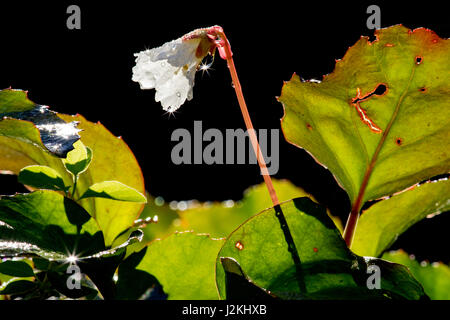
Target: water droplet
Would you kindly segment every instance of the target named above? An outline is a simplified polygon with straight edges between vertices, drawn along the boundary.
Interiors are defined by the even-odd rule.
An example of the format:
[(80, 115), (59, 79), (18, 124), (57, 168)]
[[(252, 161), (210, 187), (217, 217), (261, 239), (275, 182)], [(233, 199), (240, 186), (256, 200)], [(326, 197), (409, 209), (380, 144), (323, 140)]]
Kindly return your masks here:
[(235, 245), (236, 248), (241, 251), (242, 250), (244, 249), (244, 245), (239, 241), (237, 241)]
[(186, 201), (180, 201), (179, 203), (178, 201), (177, 208), (178, 210), (183, 211), (187, 209), (188, 207)]
[(232, 200), (227, 200), (222, 203), (224, 207), (229, 208), (233, 207), (234, 205), (234, 201)]
[(160, 67), (165, 67), (166, 64), (163, 60), (160, 65), (162, 66)]
[(155, 205), (160, 206), (164, 205), (165, 201), (164, 201), (163, 197), (159, 196), (155, 198), (154, 201)]
[(176, 201), (171, 201), (169, 204), (170, 209), (175, 210), (177, 210), (178, 204), (178, 202)]
[(179, 99), (181, 97), (181, 93), (180, 92), (176, 92), (176, 95)]
[(235, 88), (234, 82), (231, 83), (232, 88)]

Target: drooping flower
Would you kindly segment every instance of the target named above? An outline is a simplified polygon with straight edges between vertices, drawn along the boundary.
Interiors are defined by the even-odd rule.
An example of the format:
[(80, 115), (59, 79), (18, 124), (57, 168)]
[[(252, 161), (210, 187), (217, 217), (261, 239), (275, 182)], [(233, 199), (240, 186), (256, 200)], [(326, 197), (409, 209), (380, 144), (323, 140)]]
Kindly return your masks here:
[(193, 99), (193, 88), (195, 80), (195, 75), (202, 60), (209, 54), (214, 54), (216, 46), (215, 36), (211, 36), (211, 31), (218, 27), (212, 27), (194, 30), (180, 38), (164, 44), (159, 47), (142, 51), (135, 54), (136, 58), (136, 64), (133, 68), (133, 73), (132, 80), (140, 84), (141, 89), (156, 89), (155, 101), (160, 102), (164, 110), (170, 112), (176, 111), (185, 101)]

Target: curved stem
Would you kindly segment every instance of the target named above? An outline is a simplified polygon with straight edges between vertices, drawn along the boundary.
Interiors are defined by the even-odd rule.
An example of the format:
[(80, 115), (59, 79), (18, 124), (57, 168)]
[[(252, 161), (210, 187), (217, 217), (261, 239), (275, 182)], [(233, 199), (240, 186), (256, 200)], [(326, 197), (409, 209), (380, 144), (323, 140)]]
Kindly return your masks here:
[[(255, 153), (259, 166), (272, 201), (274, 206), (278, 205), (279, 201), (275, 190), (269, 173), (266, 164), (265, 160), (262, 154), (252, 122), (247, 108), (240, 83), (234, 63), (231, 53), (226, 59), (236, 94), (240, 107), (247, 129), (253, 149)], [(225, 41), (227, 46), (229, 41)], [(223, 34), (220, 36), (225, 37), (225, 35)]]

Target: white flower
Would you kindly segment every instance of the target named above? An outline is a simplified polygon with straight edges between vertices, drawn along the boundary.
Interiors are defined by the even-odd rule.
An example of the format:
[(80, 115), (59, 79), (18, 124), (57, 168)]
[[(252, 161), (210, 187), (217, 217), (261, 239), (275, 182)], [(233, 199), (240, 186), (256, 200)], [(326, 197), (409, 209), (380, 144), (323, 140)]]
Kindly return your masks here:
[(180, 38), (167, 43), (157, 48), (145, 50), (135, 54), (136, 58), (136, 64), (133, 68), (133, 73), (132, 80), (140, 84), (141, 89), (156, 89), (155, 101), (160, 102), (164, 110), (170, 112), (176, 111), (185, 101), (193, 99), (193, 89), (195, 78), (195, 74), (199, 65), (205, 56), (209, 53), (213, 53), (215, 48), (215, 44), (208, 35), (209, 28), (198, 29)]

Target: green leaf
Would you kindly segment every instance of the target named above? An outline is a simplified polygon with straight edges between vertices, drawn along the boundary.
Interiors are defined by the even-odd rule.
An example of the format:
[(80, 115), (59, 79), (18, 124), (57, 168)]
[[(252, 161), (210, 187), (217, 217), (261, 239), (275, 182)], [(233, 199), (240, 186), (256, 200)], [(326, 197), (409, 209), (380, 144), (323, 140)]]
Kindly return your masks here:
[[(78, 128), (84, 130), (80, 132), (82, 142), (88, 147), (92, 149), (93, 156), (92, 161), (88, 169), (79, 177), (76, 196), (80, 197), (85, 190), (94, 183), (104, 181), (118, 181), (128, 186), (137, 190), (140, 194), (145, 194), (144, 181), (141, 170), (137, 161), (130, 149), (122, 139), (115, 136), (99, 123), (93, 123), (88, 121), (79, 115), (75, 116), (60, 115), (66, 121), (79, 121)], [(105, 237), (105, 241), (107, 245), (111, 244), (118, 234), (131, 226), (138, 217), (144, 206), (144, 203), (138, 203), (118, 201), (102, 198), (86, 198), (81, 201), (82, 206), (90, 213), (98, 223)]]
[(110, 199), (115, 200), (135, 202), (145, 203), (147, 201), (145, 196), (139, 192), (135, 189), (125, 185), (117, 181), (105, 181), (91, 185), (83, 194), (80, 198), (80, 200), (86, 198), (93, 197), (97, 197)]
[(2, 263), (0, 263), (0, 273), (11, 276), (18, 277), (30, 277), (34, 276), (34, 273), (32, 268), (26, 262), (22, 261), (15, 261), (9, 260)]
[(450, 181), (446, 179), (441, 181), (428, 182), (409, 190), (394, 196), (386, 200), (375, 203), (368, 209), (364, 211), (359, 221), (351, 248), (357, 254), (369, 256), (379, 256), (393, 244), (399, 235), (404, 232), (415, 223), (431, 215), (438, 214), (445, 211), (450, 210)]
[[(217, 284), (221, 298), (228, 298), (226, 290), (225, 273), (221, 263), (224, 258), (232, 258), (238, 263), (250, 281), (278, 298), (287, 299), (372, 299), (395, 298), (419, 299), (424, 297), (423, 289), (404, 267), (374, 258), (365, 259), (354, 254), (348, 249), (340, 234), (324, 209), (308, 198), (300, 198), (281, 203), (280, 207), (268, 209), (251, 218), (230, 234), (218, 255), (216, 273)], [(381, 289), (369, 289), (366, 284), (371, 274), (367, 271), (373, 263), (381, 269)]]
[(146, 253), (147, 247), (140, 251), (136, 252), (131, 255), (121, 263), (118, 269), (118, 280), (116, 284), (116, 299), (121, 300), (137, 300), (146, 293), (146, 291), (155, 286), (158, 282), (155, 277), (144, 271), (135, 269)]
[(88, 167), (92, 159), (92, 149), (88, 148), (79, 140), (74, 145), (74, 149), (68, 153), (66, 158), (62, 160), (67, 170), (71, 172), (75, 177), (87, 170)]
[(0, 115), (13, 112), (22, 112), (30, 110), (34, 108), (35, 104), (27, 98), (27, 92), (22, 90), (9, 89), (5, 89), (0, 91)]
[(319, 163), (328, 168), (348, 194), (357, 212), (366, 201), (392, 194), (424, 180), (450, 171), (450, 110), (447, 106), (450, 102), (448, 75), (450, 63), (450, 41), (440, 38), (430, 30), (422, 28), (412, 31), (400, 25), (375, 31), (377, 41), (369, 42), (367, 37), (362, 37), (347, 52), (342, 60), (338, 60), (334, 71), (323, 78), (322, 82), (312, 81), (302, 81), (295, 75), (284, 86), (279, 101), (283, 104), (285, 111), (282, 126), (285, 137), (289, 142), (310, 152)]
[(224, 240), (210, 238), (209, 235), (197, 235), (190, 232), (176, 233), (163, 240), (156, 240), (150, 244), (144, 257), (136, 269), (145, 271), (156, 277), (170, 300), (212, 300), (218, 299), (215, 283), (214, 273), (216, 256)]
[(36, 146), (59, 157), (65, 157), (69, 151), (73, 149), (73, 143), (79, 139), (78, 131), (76, 122), (67, 123), (57, 116), (55, 112), (48, 110), (48, 107), (36, 104), (27, 99), (26, 92), (19, 90), (6, 89), (0, 91), (0, 136), (17, 139)]
[(34, 267), (35, 268), (39, 270), (48, 270), (50, 266), (50, 261), (46, 259), (38, 257), (34, 257), (33, 259), (33, 263)]
[[(58, 114), (61, 118), (68, 122), (78, 122), (78, 128), (83, 130), (80, 134), (84, 145), (91, 149), (94, 156), (88, 169), (78, 178), (76, 197), (81, 197), (81, 191), (85, 190), (95, 182), (117, 180), (135, 189), (141, 193), (145, 193), (144, 182), (141, 170), (133, 154), (123, 140), (113, 135), (102, 124), (89, 122), (80, 115), (74, 116)], [(30, 165), (46, 165), (56, 170), (63, 178), (65, 185), (70, 186), (74, 181), (71, 173), (67, 172), (61, 160), (33, 145), (19, 140), (5, 137), (0, 135), (0, 172), (3, 171), (18, 174), (23, 167)], [(131, 226), (138, 217), (144, 205), (140, 203), (124, 202), (101, 198), (88, 198), (82, 200), (81, 204), (97, 222), (105, 237), (106, 244), (110, 245), (117, 235)]]
[(37, 288), (37, 283), (25, 280), (16, 280), (18, 281), (13, 281), (8, 284), (1, 292), (0, 290), (0, 295), (4, 295), (21, 294), (31, 291)]
[(75, 244), (75, 238), (77, 234), (77, 225), (83, 225), (81, 231), (83, 235), (93, 234), (99, 230), (94, 220), (87, 221), (88, 215), (83, 208), (71, 200), (54, 191), (40, 190), (27, 194), (18, 194), (14, 196), (3, 196), (0, 200), (0, 219), (3, 223), (0, 227), (0, 256), (8, 256), (32, 254), (56, 260), (60, 259), (64, 260), (70, 253)]
[[(4, 196), (0, 198), (0, 221), (3, 221), (15, 228), (19, 223), (20, 215), (30, 220), (43, 226), (52, 225), (59, 226), (64, 232), (76, 234), (77, 230), (76, 226), (86, 223), (90, 218), (87, 212), (79, 205), (72, 200), (61, 195), (53, 191), (43, 190), (39, 190), (28, 194), (19, 194), (12, 196)], [(84, 226), (84, 230), (92, 234), (98, 231), (98, 228), (93, 220), (89, 224)], [(8, 220), (6, 217), (10, 211), (14, 211), (17, 217)]]
[(253, 301), (270, 300), (275, 298), (261, 288), (253, 284), (248, 278), (240, 266), (235, 259), (229, 257), (225, 257), (220, 259), (221, 264), (224, 269), (225, 275), (225, 286), (226, 290), (227, 300), (249, 300)]
[(409, 256), (406, 252), (399, 250), (397, 251), (388, 252), (383, 255), (383, 259), (396, 263), (401, 264), (408, 267), (413, 276), (422, 284), (427, 295), (434, 300), (450, 300), (450, 267), (440, 262), (429, 263), (425, 261), (419, 264), (419, 263), (413, 256)]
[(19, 171), (18, 180), (22, 184), (30, 186), (34, 188), (55, 190), (58, 191), (67, 191), (68, 189), (64, 183), (62, 176), (55, 170), (49, 167), (45, 166), (35, 165), (31, 165), (33, 166), (28, 166)]
[[(142, 231), (139, 230), (134, 232), (129, 236), (128, 240), (115, 247), (100, 251), (97, 249), (92, 255), (84, 255), (79, 259), (78, 266), (81, 267), (81, 271), (89, 276), (89, 277), (95, 284), (105, 299), (113, 299), (116, 294), (116, 288), (113, 280), (113, 276), (119, 265), (123, 260), (128, 246), (138, 241), (142, 241)], [(85, 243), (86, 247), (90, 243)], [(80, 249), (84, 247), (80, 245)]]

